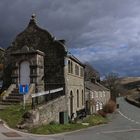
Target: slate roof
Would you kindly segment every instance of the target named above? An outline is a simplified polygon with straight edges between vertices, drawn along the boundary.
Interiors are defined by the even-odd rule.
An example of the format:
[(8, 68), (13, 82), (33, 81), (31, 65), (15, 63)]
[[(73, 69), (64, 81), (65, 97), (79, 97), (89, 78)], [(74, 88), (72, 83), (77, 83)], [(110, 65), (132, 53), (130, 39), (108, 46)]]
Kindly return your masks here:
[(85, 84), (85, 88), (93, 91), (109, 91), (109, 89), (108, 89), (99, 83), (97, 82), (93, 83), (90, 81), (86, 81)]
[(85, 67), (85, 65), (79, 60), (77, 59), (79, 58), (77, 58), (73, 55), (69, 53), (68, 55), (67, 53), (67, 57), (68, 57), (82, 66)]

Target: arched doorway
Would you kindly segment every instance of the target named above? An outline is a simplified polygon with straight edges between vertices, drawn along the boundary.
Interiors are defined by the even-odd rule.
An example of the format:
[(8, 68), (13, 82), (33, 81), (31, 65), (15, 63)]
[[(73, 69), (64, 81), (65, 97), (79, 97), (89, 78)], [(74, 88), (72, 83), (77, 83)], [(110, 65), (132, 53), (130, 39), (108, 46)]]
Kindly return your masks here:
[(20, 63), (20, 75), (19, 80), (20, 78), (20, 84), (25, 85), (26, 84), (30, 84), (30, 71), (29, 62), (28, 61), (24, 61)]
[(71, 90), (70, 95), (70, 116), (72, 120), (73, 110), (73, 94)]

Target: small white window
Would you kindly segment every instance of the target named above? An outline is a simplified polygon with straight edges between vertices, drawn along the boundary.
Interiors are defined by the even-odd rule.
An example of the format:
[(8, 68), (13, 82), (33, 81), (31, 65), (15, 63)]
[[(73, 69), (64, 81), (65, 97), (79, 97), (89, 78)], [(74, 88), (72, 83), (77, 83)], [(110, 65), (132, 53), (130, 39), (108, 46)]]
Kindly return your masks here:
[(100, 97), (102, 97), (102, 92), (100, 90), (99, 94), (100, 92)]
[(105, 97), (105, 91), (103, 91), (103, 97)]
[(97, 99), (98, 97), (98, 92), (95, 92), (95, 95)]
[(99, 103), (97, 101), (96, 106), (96, 111), (100, 110), (99, 109)]

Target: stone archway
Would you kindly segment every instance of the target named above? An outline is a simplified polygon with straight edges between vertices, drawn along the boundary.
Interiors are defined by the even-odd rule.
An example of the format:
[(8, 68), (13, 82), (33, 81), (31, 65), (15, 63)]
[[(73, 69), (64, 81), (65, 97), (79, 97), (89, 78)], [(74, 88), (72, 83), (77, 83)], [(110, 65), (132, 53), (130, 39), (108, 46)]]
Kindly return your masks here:
[(30, 84), (30, 65), (28, 61), (22, 61), (20, 64), (20, 75), (19, 76), (20, 84), (25, 85), (26, 84)]

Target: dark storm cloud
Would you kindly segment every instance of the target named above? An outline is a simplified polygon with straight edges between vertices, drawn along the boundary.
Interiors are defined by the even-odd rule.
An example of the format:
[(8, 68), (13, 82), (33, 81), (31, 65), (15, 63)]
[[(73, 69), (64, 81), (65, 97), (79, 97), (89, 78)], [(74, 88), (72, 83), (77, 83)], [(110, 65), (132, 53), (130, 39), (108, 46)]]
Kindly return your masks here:
[[(40, 26), (46, 29), (59, 39), (64, 38), (67, 42), (67, 46), (73, 49), (73, 53), (77, 56), (84, 61), (88, 61), (95, 65), (103, 75), (105, 72), (116, 71), (124, 75), (128, 74), (131, 75), (139, 75), (139, 68), (140, 62), (135, 60), (135, 55), (139, 60), (140, 52), (140, 11), (140, 0), (23, 0), (0, 0), (0, 15), (1, 19), (0, 34), (0, 44), (3, 48), (9, 46), (18, 33), (22, 31), (27, 25), (29, 21), (30, 17), (32, 13), (36, 13), (37, 17), (37, 21)], [(123, 53), (120, 58), (120, 52)], [(96, 49), (92, 50), (92, 48), (98, 48)], [(121, 48), (125, 46), (125, 49)]]

